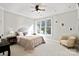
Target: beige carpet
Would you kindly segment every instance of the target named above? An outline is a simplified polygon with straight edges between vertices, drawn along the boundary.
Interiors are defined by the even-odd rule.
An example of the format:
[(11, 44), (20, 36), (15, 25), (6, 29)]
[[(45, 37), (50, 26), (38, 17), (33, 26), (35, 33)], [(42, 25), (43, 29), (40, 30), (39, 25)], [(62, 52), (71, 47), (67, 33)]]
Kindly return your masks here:
[[(11, 48), (11, 55), (14, 56), (75, 56), (79, 55), (79, 51), (78, 53), (75, 49), (66, 49), (68, 48), (61, 46), (63, 45), (58, 44), (60, 43), (54, 40), (46, 40), (46, 43), (41, 45), (40, 45), (33, 50), (25, 51), (24, 48), (18, 45), (12, 45)], [(7, 52), (5, 52), (5, 57), (7, 54)], [(1, 56), (3, 54), (1, 53), (0, 53)]]

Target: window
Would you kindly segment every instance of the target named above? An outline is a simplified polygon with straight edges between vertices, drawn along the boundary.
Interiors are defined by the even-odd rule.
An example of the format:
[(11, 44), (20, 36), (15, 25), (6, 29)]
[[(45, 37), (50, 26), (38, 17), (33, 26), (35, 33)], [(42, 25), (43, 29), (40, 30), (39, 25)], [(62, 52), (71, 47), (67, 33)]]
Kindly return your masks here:
[(51, 19), (49, 19), (42, 21), (38, 21), (37, 24), (37, 33), (39, 34), (43, 34), (48, 35), (46, 34), (51, 34)]
[(45, 21), (41, 21), (41, 34), (45, 34)]
[(40, 22), (38, 22), (37, 25), (37, 33), (40, 33)]
[(46, 23), (47, 27), (46, 25), (46, 34), (51, 34), (51, 20), (47, 20)]

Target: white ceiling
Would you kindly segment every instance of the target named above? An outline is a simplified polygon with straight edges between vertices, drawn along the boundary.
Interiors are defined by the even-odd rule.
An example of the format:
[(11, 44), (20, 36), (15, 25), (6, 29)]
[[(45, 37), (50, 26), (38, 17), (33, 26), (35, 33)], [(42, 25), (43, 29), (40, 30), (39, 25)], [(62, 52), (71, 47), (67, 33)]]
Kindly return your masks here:
[(11, 12), (17, 13), (18, 14), (23, 15), (27, 17), (32, 18), (34, 19), (47, 17), (53, 15), (57, 13), (60, 13), (65, 12), (71, 10), (78, 8), (77, 7), (76, 3), (42, 3), (41, 5), (44, 9), (45, 7), (45, 11), (35, 12), (34, 10), (34, 6), (37, 4), (35, 3), (36, 4), (32, 3), (0, 3), (0, 7), (1, 7)]

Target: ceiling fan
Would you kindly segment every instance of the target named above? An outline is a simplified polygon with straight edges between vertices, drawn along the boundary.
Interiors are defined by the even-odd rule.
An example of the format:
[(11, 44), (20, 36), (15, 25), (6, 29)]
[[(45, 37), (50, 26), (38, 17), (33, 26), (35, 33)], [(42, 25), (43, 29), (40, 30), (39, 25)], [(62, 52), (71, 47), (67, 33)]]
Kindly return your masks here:
[(45, 9), (40, 8), (40, 5), (36, 5), (35, 8), (36, 11), (45, 11)]
[(45, 9), (41, 7), (44, 6), (40, 4), (36, 4), (34, 7), (34, 11), (38, 11), (36, 12), (41, 11), (45, 11)]

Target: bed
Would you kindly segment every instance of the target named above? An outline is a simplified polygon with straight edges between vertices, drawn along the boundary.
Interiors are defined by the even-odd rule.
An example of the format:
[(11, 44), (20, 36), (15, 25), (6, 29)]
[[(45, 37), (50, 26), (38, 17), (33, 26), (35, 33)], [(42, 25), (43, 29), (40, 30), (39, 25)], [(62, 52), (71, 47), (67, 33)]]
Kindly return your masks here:
[(20, 45), (23, 46), (26, 50), (29, 49), (33, 49), (38, 46), (44, 43), (45, 43), (45, 41), (42, 36), (34, 35), (30, 35), (32, 36), (17, 36), (18, 41), (16, 42)]

